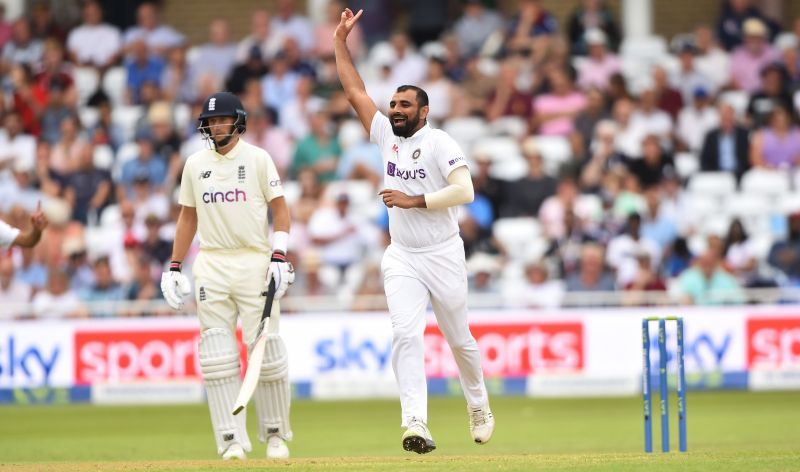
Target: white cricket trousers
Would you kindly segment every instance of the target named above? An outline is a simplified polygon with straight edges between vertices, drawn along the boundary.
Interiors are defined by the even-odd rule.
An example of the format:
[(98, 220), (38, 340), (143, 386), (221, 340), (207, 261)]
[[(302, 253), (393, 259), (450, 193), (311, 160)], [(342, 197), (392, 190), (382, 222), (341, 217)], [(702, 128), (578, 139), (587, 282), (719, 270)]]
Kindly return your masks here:
[(469, 329), (467, 313), (467, 274), (463, 242), (458, 235), (444, 242), (424, 249), (402, 247), (395, 243), (390, 244), (386, 250), (382, 262), (385, 290), (393, 330), (392, 363), (400, 394), (402, 414), (402, 426), (406, 428), (412, 417), (427, 422), (427, 387), (425, 371), (424, 336), (427, 306), (431, 304), (440, 329), (450, 347), (459, 370), (461, 385), (469, 407), (479, 407), (489, 403), (484, 383), (478, 346)]

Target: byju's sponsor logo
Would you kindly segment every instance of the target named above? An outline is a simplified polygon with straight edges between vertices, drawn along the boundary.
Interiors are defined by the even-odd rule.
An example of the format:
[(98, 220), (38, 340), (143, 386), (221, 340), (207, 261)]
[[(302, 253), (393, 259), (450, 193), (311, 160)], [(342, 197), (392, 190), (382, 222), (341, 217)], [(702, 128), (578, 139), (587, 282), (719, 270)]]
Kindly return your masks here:
[(448, 163), (451, 166), (458, 162), (463, 161), (464, 159), (464, 157), (457, 157), (457, 158), (449, 160)]
[(202, 197), (203, 203), (219, 203), (246, 202), (247, 200), (246, 192), (238, 188), (226, 191), (214, 191), (214, 188), (209, 188), (208, 192), (203, 193)]
[(410, 169), (409, 170), (397, 168), (395, 164), (391, 162), (388, 162), (387, 167), (387, 174), (390, 176), (399, 178), (405, 180), (424, 179), (427, 175), (425, 170), (420, 168)]

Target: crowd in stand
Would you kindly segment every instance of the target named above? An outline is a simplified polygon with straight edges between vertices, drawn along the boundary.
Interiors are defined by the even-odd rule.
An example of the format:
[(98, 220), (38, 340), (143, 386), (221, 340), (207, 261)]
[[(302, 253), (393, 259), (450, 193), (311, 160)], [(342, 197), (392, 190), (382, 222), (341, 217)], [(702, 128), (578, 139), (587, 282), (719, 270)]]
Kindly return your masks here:
[(701, 304), (744, 302), (743, 288), (793, 286), (800, 278), (800, 200), (795, 192), (795, 172), (800, 163), (800, 46), (800, 20), (789, 26), (767, 17), (749, 0), (721, 0), (718, 21), (671, 38), (625, 38), (615, 14), (601, 0), (581, 0), (563, 25), (537, 0), (519, 0), (517, 9), (506, 16), (484, 0), (465, 0), (458, 16), (449, 18), (443, 2), (406, 1), (411, 26), (403, 31), (392, 29), (391, 1), (329, 0), (323, 21), (312, 22), (289, 0), (277, 0), (275, 10), (249, 11), (250, 31), (237, 42), (224, 18), (209, 23), (207, 42), (191, 45), (181, 31), (160, 21), (158, 5), (139, 5), (135, 25), (123, 30), (106, 22), (100, 2), (85, 0), (78, 25), (62, 25), (53, 21), (47, 2), (37, 3), (29, 16), (0, 20), (2, 86), (0, 146), (0, 218), (15, 226), (26, 227), (27, 216), (41, 200), (51, 223), (36, 249), (12, 250), (0, 256), (0, 306), (19, 307), (3, 311), (1, 317), (110, 316), (105, 310), (87, 310), (87, 301), (158, 301), (157, 279), (170, 258), (182, 166), (187, 156), (206, 145), (197, 132), (195, 118), (205, 97), (221, 89), (239, 94), (249, 114), (245, 139), (268, 150), (284, 180), (293, 220), (290, 254), (298, 273), (288, 299), (327, 295), (359, 303), (359, 295), (382, 295), (380, 257), (389, 241), (387, 215), (376, 195), (384, 180), (381, 156), (358, 124), (337, 80), (331, 37), (344, 6), (375, 5), (348, 40), (371, 96), (384, 111), (396, 86), (418, 83), (430, 95), (430, 123), (449, 132), (464, 149), (474, 180), (476, 200), (461, 210), (460, 226), (467, 253), (472, 294), (495, 294), (500, 305), (535, 307), (558, 307), (571, 292), (630, 292), (624, 304), (648, 304), (647, 291), (669, 292), (679, 302)]

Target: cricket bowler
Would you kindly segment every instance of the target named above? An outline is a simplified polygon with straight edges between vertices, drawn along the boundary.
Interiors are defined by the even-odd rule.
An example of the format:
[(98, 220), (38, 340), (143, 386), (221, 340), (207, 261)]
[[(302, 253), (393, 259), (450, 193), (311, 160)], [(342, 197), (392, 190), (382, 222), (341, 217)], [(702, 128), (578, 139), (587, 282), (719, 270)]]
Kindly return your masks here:
[(463, 151), (449, 135), (427, 125), (428, 97), (425, 91), (413, 85), (400, 86), (389, 103), (389, 118), (381, 113), (367, 93), (346, 46), (346, 39), (364, 11), (354, 15), (350, 9), (345, 9), (333, 37), (338, 73), (346, 95), (371, 139), (379, 148), (383, 158), (385, 189), (379, 193), (388, 209), (391, 243), (386, 250), (382, 262), (385, 290), (393, 330), (392, 363), (400, 393), (403, 426), (402, 445), (405, 450), (425, 454), (437, 448), (427, 425), (427, 388), (424, 361), (423, 335), (426, 324), (426, 309), (430, 301), (439, 326), (451, 349), (459, 370), (461, 383), (467, 402), (471, 436), (476, 443), (485, 444), (492, 436), (494, 423), (484, 382), (478, 346), (469, 329), (467, 314), (467, 277), (464, 248), (457, 221), (457, 207), (474, 199), (472, 182)]
[[(225, 459), (243, 459), (252, 448), (246, 429), (246, 413), (235, 416), (230, 412), (241, 386), (239, 355), (236, 336), (237, 314), (241, 320), (244, 341), (251, 349), (265, 304), (266, 288), (273, 279), (276, 289), (267, 334), (266, 350), (256, 390), (254, 394), (260, 440), (267, 443), (266, 458), (284, 459), (289, 457), (287, 442), (293, 437), (289, 421), (290, 396), (287, 351), (278, 331), (280, 299), (294, 279), (294, 270), (286, 258), (290, 220), (280, 177), (270, 155), (264, 150), (244, 141), (240, 136), (246, 132), (246, 113), (239, 98), (228, 92), (218, 92), (206, 99), (199, 117), (199, 131), (211, 146), (188, 157), (183, 170), (179, 198), (182, 207), (177, 223), (170, 269), (162, 275), (161, 288), (167, 302), (175, 310), (183, 309), (184, 297), (191, 293), (191, 283), (181, 272), (182, 263), (196, 232), (199, 232), (200, 250), (193, 266), (196, 305), (201, 331), (198, 351), (218, 454)], [(268, 238), (268, 209), (272, 213), (273, 231), (272, 242)]]

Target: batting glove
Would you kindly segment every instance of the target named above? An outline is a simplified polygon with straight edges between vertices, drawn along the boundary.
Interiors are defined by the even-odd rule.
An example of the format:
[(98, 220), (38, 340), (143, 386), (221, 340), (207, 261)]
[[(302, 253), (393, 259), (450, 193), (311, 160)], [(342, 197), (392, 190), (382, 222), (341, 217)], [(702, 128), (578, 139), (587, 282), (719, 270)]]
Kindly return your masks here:
[(275, 251), (272, 255), (271, 261), (269, 266), (265, 283), (265, 291), (268, 290), (270, 281), (274, 279), (276, 290), (274, 299), (279, 300), (285, 293), (290, 285), (294, 282), (295, 276), (294, 270), (292, 264), (286, 258), (285, 254), (279, 251)]
[(181, 263), (173, 261), (170, 265), (170, 269), (162, 274), (160, 286), (164, 297), (171, 308), (175, 310), (181, 310), (184, 305), (184, 298), (191, 293), (191, 285), (187, 277), (181, 273)]

